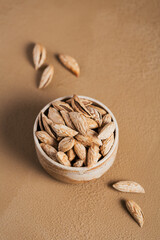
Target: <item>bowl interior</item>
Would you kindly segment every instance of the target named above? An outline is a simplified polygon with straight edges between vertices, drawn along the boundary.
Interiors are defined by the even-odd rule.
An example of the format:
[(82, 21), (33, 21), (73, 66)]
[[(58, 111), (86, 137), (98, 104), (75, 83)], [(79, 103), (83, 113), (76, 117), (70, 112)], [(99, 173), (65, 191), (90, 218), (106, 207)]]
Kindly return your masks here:
[(46, 112), (46, 110), (50, 107), (52, 102), (55, 101), (61, 101), (66, 100), (72, 97), (73, 96), (67, 96), (58, 98), (52, 101), (45, 106), (39, 113), (34, 123), (33, 131), (33, 135), (35, 143), (36, 146), (45, 159), (51, 163), (53, 165), (55, 165), (63, 169), (65, 169), (69, 171), (73, 171), (73, 170), (77, 172), (81, 171), (82, 173), (82, 168), (85, 172), (86, 171), (96, 167), (100, 165), (110, 157), (118, 143), (119, 133), (118, 125), (115, 117), (108, 107), (107, 107), (102, 103), (95, 99), (89, 97), (78, 95), (79, 98), (84, 98), (93, 101), (94, 104), (105, 109), (111, 116), (113, 120), (115, 123), (116, 128), (115, 131), (115, 138), (114, 143), (111, 149), (107, 155), (95, 164), (92, 168), (84, 167), (73, 167), (65, 166), (53, 160), (48, 156), (45, 153), (40, 146), (39, 142), (35, 134), (37, 130), (38, 124), (38, 117), (41, 112)]

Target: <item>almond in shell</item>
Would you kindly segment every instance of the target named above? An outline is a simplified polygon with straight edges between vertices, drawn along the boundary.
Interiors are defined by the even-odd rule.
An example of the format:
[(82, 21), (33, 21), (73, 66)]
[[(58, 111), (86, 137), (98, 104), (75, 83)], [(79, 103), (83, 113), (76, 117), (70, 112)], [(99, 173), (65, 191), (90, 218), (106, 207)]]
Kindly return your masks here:
[(111, 122), (112, 119), (110, 114), (107, 114), (103, 116), (102, 121), (102, 126), (103, 126)]
[(79, 133), (83, 134), (81, 135), (86, 135), (87, 133), (88, 125), (86, 120), (80, 113), (76, 112), (70, 112), (69, 115), (71, 119), (71, 120)]
[(68, 151), (67, 152), (68, 159), (70, 162), (74, 160), (76, 156), (75, 152), (74, 152), (73, 148)]
[(53, 107), (59, 111), (63, 110), (68, 112), (72, 112), (73, 110), (71, 106), (67, 103), (62, 101), (53, 101), (52, 103)]
[(54, 123), (59, 124), (64, 124), (64, 120), (63, 119), (59, 113), (55, 108), (50, 107), (49, 110), (48, 114), (48, 118)]
[(87, 132), (88, 137), (89, 136), (93, 136), (97, 137), (98, 135), (98, 133), (92, 129), (88, 129)]
[(52, 65), (48, 65), (44, 70), (42, 74), (39, 86), (39, 89), (46, 88), (50, 83), (52, 79), (54, 72), (54, 67)]
[[(81, 102), (86, 106), (88, 106), (92, 104), (93, 102), (92, 101), (87, 99), (81, 98)], [(66, 102), (70, 104), (71, 104), (72, 99), (70, 98), (71, 99), (67, 99)]]
[(35, 67), (36, 70), (41, 67), (44, 62), (46, 58), (46, 49), (40, 44), (35, 44), (33, 51), (33, 60)]
[(86, 116), (87, 125), (88, 123), (88, 128), (93, 129), (98, 128), (98, 123), (94, 120), (90, 118), (87, 118)]
[(68, 69), (72, 72), (78, 77), (80, 73), (80, 68), (76, 60), (72, 57), (68, 55), (60, 54), (59, 53), (59, 58), (62, 64)]
[(100, 148), (100, 150), (103, 156), (106, 156), (107, 154), (110, 150), (114, 142), (114, 134), (112, 134), (109, 138), (102, 141), (103, 144), (102, 145)]
[(76, 161), (73, 165), (73, 167), (82, 167), (84, 162), (83, 160), (79, 159), (77, 160)]
[(56, 157), (57, 161), (63, 165), (67, 166), (71, 166), (71, 164), (69, 160), (68, 161), (68, 156), (63, 152), (59, 151), (58, 153), (57, 151)]
[(91, 146), (93, 143), (99, 146), (103, 145), (102, 144), (102, 142), (98, 137), (94, 136), (90, 136), (88, 135), (84, 136), (80, 134), (78, 134), (77, 136), (76, 134), (76, 139), (86, 147)]
[(90, 167), (94, 166), (97, 162), (99, 157), (99, 147), (97, 145), (93, 144), (91, 144), (93, 145), (89, 147), (87, 157), (87, 166)]
[(41, 147), (48, 156), (55, 161), (56, 161), (56, 155), (57, 151), (54, 147), (44, 143), (41, 143), (40, 145)]
[(76, 130), (75, 126), (74, 125), (71, 120), (68, 112), (64, 110), (61, 110), (60, 112), (67, 126), (74, 130)]
[(142, 211), (142, 210), (139, 205), (132, 200), (127, 200), (126, 202), (126, 206), (129, 212), (135, 220), (139, 225), (141, 227), (143, 227), (144, 221), (144, 215)]
[(63, 138), (59, 143), (58, 148), (59, 151), (66, 152), (71, 149), (74, 145), (75, 141), (75, 139), (71, 137), (67, 137)]
[(42, 113), (42, 121), (45, 131), (52, 137), (56, 139), (56, 138), (53, 132), (50, 127), (50, 124), (53, 122), (49, 119), (48, 119), (44, 113)]
[(38, 131), (35, 133), (37, 138), (43, 143), (49, 144), (50, 145), (56, 148), (57, 148), (57, 141), (48, 134), (47, 132), (43, 131)]
[(72, 108), (76, 111), (83, 114), (87, 117), (91, 117), (91, 115), (87, 108), (83, 103), (80, 98), (76, 95), (73, 95), (71, 102)]
[(106, 114), (106, 110), (103, 109), (97, 106), (93, 105), (90, 106), (95, 109), (102, 115)]
[(115, 130), (115, 123), (113, 122), (111, 122), (107, 124), (100, 130), (98, 137), (99, 139), (103, 140), (108, 138), (112, 135)]
[(145, 191), (143, 187), (139, 184), (135, 182), (131, 181), (120, 181), (118, 182), (114, 184), (113, 183), (113, 188), (114, 188), (119, 191), (124, 192), (140, 193), (145, 193)]
[(87, 108), (89, 111), (93, 119), (97, 122), (99, 127), (102, 125), (102, 116), (100, 112), (96, 109), (90, 106), (87, 107)]
[(78, 132), (64, 125), (60, 124), (55, 124), (53, 123), (52, 122), (51, 127), (53, 130), (57, 135), (57, 136), (62, 137), (66, 137), (70, 136), (68, 137), (73, 137), (78, 134)]
[(84, 146), (84, 145), (77, 141), (75, 141), (74, 148), (74, 150), (78, 157), (82, 160), (83, 160), (83, 161), (86, 165), (86, 156), (87, 152), (85, 147)]

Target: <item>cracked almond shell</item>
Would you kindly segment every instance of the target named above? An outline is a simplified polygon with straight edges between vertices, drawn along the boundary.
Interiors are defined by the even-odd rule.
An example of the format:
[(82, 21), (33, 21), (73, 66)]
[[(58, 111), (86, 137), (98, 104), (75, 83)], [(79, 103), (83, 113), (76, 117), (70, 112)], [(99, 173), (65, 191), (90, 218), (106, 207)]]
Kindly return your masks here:
[(53, 122), (51, 120), (47, 118), (47, 117), (43, 112), (42, 114), (42, 121), (44, 128), (44, 129), (49, 135), (55, 139), (56, 139), (56, 138), (52, 130), (51, 131), (50, 124)]
[(67, 103), (62, 101), (53, 101), (52, 103), (53, 107), (59, 111), (63, 110), (68, 112), (72, 112), (73, 110), (71, 106)]
[(33, 51), (33, 60), (35, 67), (36, 70), (41, 67), (44, 62), (45, 62), (46, 58), (46, 49), (40, 44), (35, 44)]
[(60, 112), (67, 126), (73, 129), (73, 130), (77, 130), (76, 129), (70, 118), (69, 114), (70, 113), (64, 110), (61, 110)]
[(76, 95), (73, 95), (71, 102), (72, 107), (75, 111), (85, 115), (87, 117), (91, 117), (91, 115), (87, 108), (83, 103), (80, 98)]
[(52, 65), (48, 65), (44, 70), (42, 74), (41, 79), (39, 85), (39, 89), (46, 88), (50, 83), (52, 79), (54, 72), (54, 67)]

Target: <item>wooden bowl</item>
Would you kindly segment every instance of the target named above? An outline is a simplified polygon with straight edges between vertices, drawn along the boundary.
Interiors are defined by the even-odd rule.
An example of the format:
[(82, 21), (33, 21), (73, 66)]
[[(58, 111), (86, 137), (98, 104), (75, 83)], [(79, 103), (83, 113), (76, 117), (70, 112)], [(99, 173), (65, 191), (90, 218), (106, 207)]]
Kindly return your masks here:
[[(116, 127), (115, 132), (115, 140), (113, 145), (111, 149), (107, 155), (98, 162), (94, 166), (90, 168), (86, 167), (71, 167), (65, 166), (57, 162), (56, 162), (46, 155), (44, 151), (41, 148), (38, 140), (35, 134), (37, 130), (38, 124), (38, 117), (40, 113), (38, 115), (35, 121), (33, 129), (33, 134), (35, 145), (36, 150), (39, 161), (43, 168), (53, 177), (58, 180), (68, 183), (79, 183), (88, 181), (99, 178), (106, 172), (107, 172), (114, 162), (117, 153), (119, 138), (119, 131), (117, 122), (112, 112), (103, 104), (97, 100), (94, 99), (89, 97), (83, 96), (78, 96), (81, 98), (85, 98), (92, 101), (97, 105), (103, 108), (111, 115)], [(50, 102), (39, 112), (44, 112), (51, 106), (51, 102)], [(61, 100), (66, 100), (72, 96), (66, 96), (54, 100), (54, 101)]]

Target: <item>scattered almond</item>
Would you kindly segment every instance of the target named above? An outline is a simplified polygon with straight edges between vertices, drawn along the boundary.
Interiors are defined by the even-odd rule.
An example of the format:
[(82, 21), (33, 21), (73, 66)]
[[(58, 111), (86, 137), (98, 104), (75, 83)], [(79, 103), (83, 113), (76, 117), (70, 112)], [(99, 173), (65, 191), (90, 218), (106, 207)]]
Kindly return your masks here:
[(67, 55), (61, 54), (59, 54), (59, 58), (62, 64), (68, 69), (72, 72), (78, 77), (80, 73), (80, 69), (78, 64), (76, 60), (72, 57)]
[(48, 65), (43, 72), (42, 75), (39, 86), (39, 90), (40, 89), (47, 87), (50, 83), (52, 79), (54, 73), (54, 69), (52, 65)]
[(40, 44), (35, 44), (33, 51), (33, 60), (35, 67), (36, 70), (41, 67), (44, 62), (46, 58), (46, 49)]
[(126, 202), (126, 206), (129, 212), (135, 220), (139, 225), (141, 227), (143, 226), (144, 222), (144, 215), (139, 205), (132, 200), (127, 200)]
[(114, 184), (113, 183), (113, 188), (114, 188), (119, 191), (124, 192), (140, 193), (145, 193), (145, 191), (143, 187), (139, 184), (135, 182), (131, 181), (120, 181), (118, 182)]

